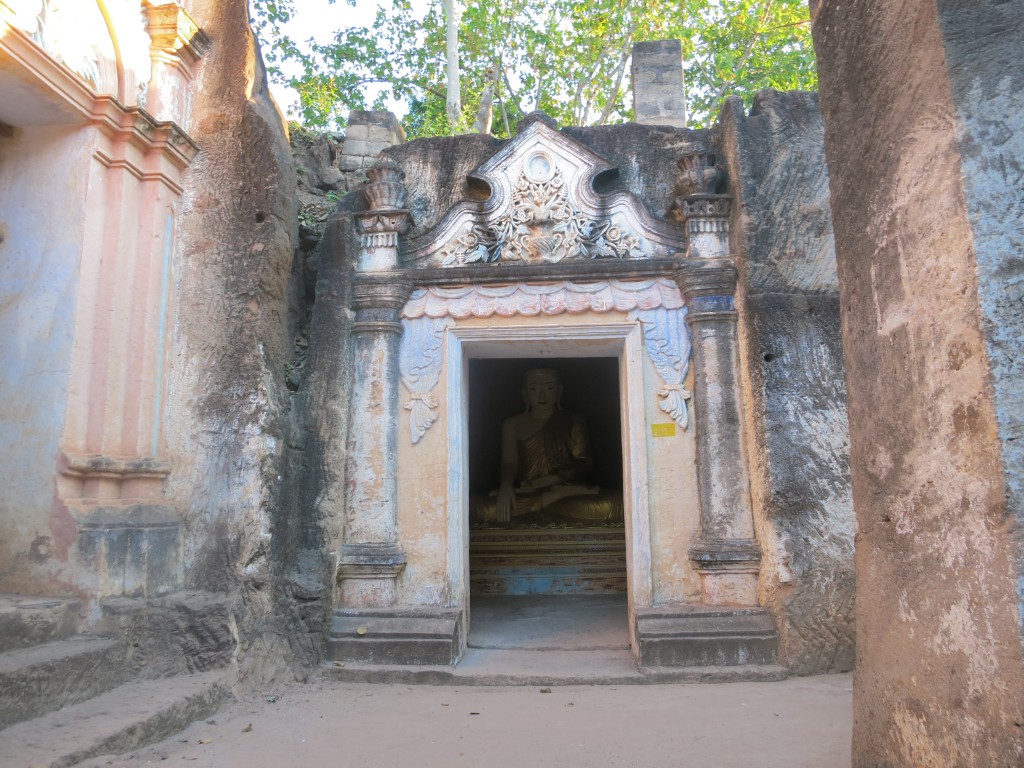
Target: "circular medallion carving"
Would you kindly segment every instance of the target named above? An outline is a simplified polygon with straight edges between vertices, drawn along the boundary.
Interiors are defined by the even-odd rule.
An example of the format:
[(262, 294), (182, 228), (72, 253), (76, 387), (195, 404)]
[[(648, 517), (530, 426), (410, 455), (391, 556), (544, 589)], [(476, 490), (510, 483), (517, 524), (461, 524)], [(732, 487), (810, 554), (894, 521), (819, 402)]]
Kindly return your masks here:
[(547, 153), (542, 152), (538, 152), (531, 155), (526, 159), (524, 169), (527, 176), (531, 181), (538, 182), (544, 182), (549, 180), (554, 175), (555, 165), (552, 159)]

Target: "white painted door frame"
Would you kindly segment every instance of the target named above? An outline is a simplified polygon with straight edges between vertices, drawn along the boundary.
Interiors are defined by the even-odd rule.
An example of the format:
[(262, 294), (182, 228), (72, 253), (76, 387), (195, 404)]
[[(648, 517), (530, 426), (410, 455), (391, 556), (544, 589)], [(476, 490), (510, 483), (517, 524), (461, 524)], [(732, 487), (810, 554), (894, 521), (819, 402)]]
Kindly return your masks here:
[(620, 415), (622, 428), (623, 487), (627, 557), (628, 620), (631, 645), (636, 650), (635, 610), (652, 605), (653, 595), (649, 509), (647, 444), (643, 378), (643, 336), (639, 322), (582, 323), (570, 325), (519, 325), (507, 320), (486, 327), (449, 328), (446, 341), (446, 386), (448, 465), (447, 502), (447, 576), (448, 606), (462, 608), (465, 623), (460, 654), (465, 650), (469, 632), (468, 419), (468, 360), (472, 358), (514, 358), (613, 357), (619, 360)]

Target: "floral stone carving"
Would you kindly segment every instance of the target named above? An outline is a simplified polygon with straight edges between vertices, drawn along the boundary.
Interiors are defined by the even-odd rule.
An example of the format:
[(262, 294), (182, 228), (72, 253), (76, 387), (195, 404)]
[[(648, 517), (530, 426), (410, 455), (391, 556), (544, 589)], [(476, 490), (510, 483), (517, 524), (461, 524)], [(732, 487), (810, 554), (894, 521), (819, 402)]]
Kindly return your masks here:
[(665, 277), (641, 281), (597, 281), (590, 283), (557, 282), (540, 284), (522, 283), (419, 288), (413, 292), (403, 311), (403, 331), (399, 363), (402, 381), (411, 398), (403, 406), (410, 411), (410, 426), (413, 444), (417, 444), (438, 418), (438, 401), (432, 392), (438, 383), (443, 363), (444, 333), (458, 318), (553, 315), (584, 312), (629, 312), (628, 317), (641, 323), (647, 352), (663, 382), (658, 392), (660, 409), (667, 414), (684, 430), (689, 426), (687, 401), (693, 396), (683, 385), (688, 372), (691, 349), (689, 329), (685, 322), (687, 312), (675, 283)]
[(570, 203), (566, 183), (562, 173), (546, 155), (538, 153), (528, 159), (513, 188), (512, 203), (509, 213), (488, 226), (477, 224), (472, 226), (441, 252), (441, 266), (451, 266), (482, 262), (513, 261), (532, 263), (556, 263), (566, 258), (632, 258), (640, 246), (640, 238), (615, 226), (609, 221), (587, 216)]
[(443, 364), (443, 352), (444, 330), (456, 322), (450, 317), (433, 318), (422, 317), (415, 319), (402, 318), (403, 331), (399, 357), (399, 365), (402, 383), (410, 394), (410, 398), (403, 407), (410, 412), (410, 426), (412, 443), (416, 445), (438, 418), (438, 402), (432, 393), (437, 384)]

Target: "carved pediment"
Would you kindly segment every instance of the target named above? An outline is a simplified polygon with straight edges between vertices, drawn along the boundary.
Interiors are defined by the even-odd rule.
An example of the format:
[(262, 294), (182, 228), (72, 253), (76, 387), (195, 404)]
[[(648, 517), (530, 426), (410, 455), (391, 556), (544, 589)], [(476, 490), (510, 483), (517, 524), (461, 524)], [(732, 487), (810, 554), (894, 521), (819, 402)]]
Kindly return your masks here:
[(549, 264), (600, 259), (630, 260), (668, 257), (685, 250), (685, 231), (671, 223), (657, 220), (630, 193), (618, 192), (603, 197), (594, 191), (594, 179), (617, 172), (614, 166), (590, 149), (559, 132), (542, 119), (536, 119), (468, 177), (473, 186), (490, 191), (485, 201), (464, 200), (453, 207), (433, 229), (406, 244), (401, 260), (407, 265), (425, 268), (452, 268), (472, 264)]

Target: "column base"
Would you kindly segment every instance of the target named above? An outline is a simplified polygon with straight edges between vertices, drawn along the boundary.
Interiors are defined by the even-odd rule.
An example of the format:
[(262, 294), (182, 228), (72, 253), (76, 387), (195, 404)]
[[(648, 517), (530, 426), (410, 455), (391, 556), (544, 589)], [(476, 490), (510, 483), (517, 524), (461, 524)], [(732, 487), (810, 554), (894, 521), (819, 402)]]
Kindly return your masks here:
[(339, 600), (342, 605), (352, 607), (385, 607), (393, 605), (396, 599), (395, 580), (407, 564), (404, 552), (398, 543), (360, 543), (342, 545), (337, 572), (337, 582), (339, 586)]
[(678, 605), (638, 609), (636, 616), (636, 634), (638, 641), (638, 656), (641, 667), (715, 667), (749, 665), (772, 665), (776, 663), (778, 640), (771, 617), (761, 608), (715, 608), (704, 606)]
[(342, 608), (334, 611), (328, 640), (327, 653), (329, 660), (350, 663), (380, 665), (452, 666), (457, 660), (462, 644), (463, 620), (461, 611), (453, 608), (409, 607), (392, 608)]
[(690, 549), (689, 555), (700, 575), (702, 588), (702, 603), (711, 606), (758, 606), (758, 592), (760, 549), (756, 541), (744, 539), (702, 542)]

